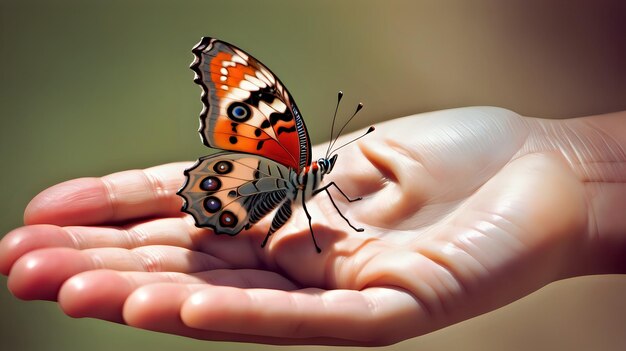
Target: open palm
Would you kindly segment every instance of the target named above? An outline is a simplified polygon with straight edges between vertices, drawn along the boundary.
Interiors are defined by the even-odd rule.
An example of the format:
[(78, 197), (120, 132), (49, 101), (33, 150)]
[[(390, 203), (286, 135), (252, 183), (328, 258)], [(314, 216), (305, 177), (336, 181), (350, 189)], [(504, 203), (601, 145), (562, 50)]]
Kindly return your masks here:
[[(204, 339), (289, 344), (384, 345), (422, 334), (500, 307), (553, 281), (572, 275), (572, 252), (578, 252), (580, 243), (600, 234), (594, 230), (587, 185), (568, 153), (569, 148), (549, 141), (554, 122), (522, 117), (508, 110), (493, 108), (467, 108), (430, 113), (378, 124), (376, 132), (342, 150), (334, 170), (325, 180), (336, 182), (346, 194), (364, 199), (350, 203), (331, 189), (342, 213), (364, 232), (354, 232), (337, 212), (324, 192), (307, 203), (322, 254), (315, 251), (304, 211), (296, 208), (290, 221), (261, 248), (271, 217), (235, 237), (214, 235), (210, 230), (196, 228), (191, 218), (179, 212), (182, 201), (175, 193), (183, 182), (183, 170), (189, 163), (168, 164), (141, 171), (127, 171), (100, 178), (79, 179), (59, 184), (39, 194), (27, 207), (24, 226), (9, 233), (0, 244), (0, 270), (9, 276), (9, 288), (19, 298), (58, 300), (65, 312), (71, 316), (100, 318), (152, 330)], [(314, 150), (313, 156), (323, 154), (323, 145)]]

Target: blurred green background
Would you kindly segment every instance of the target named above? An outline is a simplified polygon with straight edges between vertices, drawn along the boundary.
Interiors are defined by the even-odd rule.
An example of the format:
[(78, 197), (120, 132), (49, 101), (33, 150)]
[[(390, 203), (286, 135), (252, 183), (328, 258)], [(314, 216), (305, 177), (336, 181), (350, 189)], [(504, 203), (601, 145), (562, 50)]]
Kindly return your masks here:
[[(228, 40), (253, 54), (279, 75), (297, 101), (315, 143), (326, 140), (337, 89), (346, 92), (346, 109), (361, 100), (367, 105), (352, 129), (388, 119), (426, 111), (470, 105), (493, 105), (508, 108), (525, 115), (558, 118), (596, 114), (626, 109), (626, 1), (461, 1), (184, 1), (0, 1), (0, 122), (1, 176), (0, 233), (5, 233), (21, 224), (22, 211), (30, 199), (42, 189), (70, 178), (101, 175), (130, 168), (140, 168), (177, 160), (191, 160), (207, 153), (197, 134), (200, 89), (192, 81), (190, 48), (204, 35)], [(392, 350), (626, 350), (626, 278), (622, 276), (595, 276), (557, 282), (509, 306), (431, 334), (388, 347)], [(100, 321), (68, 318), (51, 302), (21, 302), (0, 288), (0, 350), (218, 350), (273, 349), (244, 344), (201, 341), (143, 331)], [(312, 347), (286, 347), (287, 351)]]

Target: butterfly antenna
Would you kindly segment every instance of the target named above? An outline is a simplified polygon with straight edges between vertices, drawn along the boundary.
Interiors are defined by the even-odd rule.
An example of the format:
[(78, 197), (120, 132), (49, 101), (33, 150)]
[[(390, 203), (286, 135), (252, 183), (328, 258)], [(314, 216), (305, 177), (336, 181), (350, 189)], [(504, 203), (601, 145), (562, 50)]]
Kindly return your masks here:
[[(343, 96), (343, 92), (339, 90), (338, 95), (337, 102), (333, 117), (331, 126), (330, 139), (333, 140), (334, 127), (338, 110), (339, 105), (341, 100)], [(329, 143), (326, 154), (326, 158), (329, 155), (331, 146), (332, 143)]]
[(329, 149), (331, 149), (335, 144), (338, 139), (341, 135), (344, 129), (363, 107), (363, 103), (359, 103), (354, 113), (353, 114), (343, 126), (340, 130), (336, 137), (331, 144), (330, 146), (329, 144)]
[(362, 138), (375, 130), (374, 126), (370, 126), (366, 132), (360, 136), (338, 147), (331, 152), (331, 155), (335, 153), (338, 150)]

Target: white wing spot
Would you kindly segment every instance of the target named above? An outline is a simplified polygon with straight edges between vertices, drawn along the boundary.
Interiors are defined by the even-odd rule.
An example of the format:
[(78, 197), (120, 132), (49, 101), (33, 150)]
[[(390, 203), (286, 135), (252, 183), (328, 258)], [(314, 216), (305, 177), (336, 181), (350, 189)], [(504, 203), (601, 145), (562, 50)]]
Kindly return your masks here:
[(263, 68), (261, 68), (261, 72), (269, 79), (270, 83), (273, 84), (275, 83), (275, 81), (274, 77), (270, 72)]
[(245, 66), (249, 65), (248, 64), (246, 60), (245, 60), (241, 57), (237, 55), (233, 55), (232, 59), (231, 57), (232, 62), (241, 64)]
[(227, 79), (227, 77), (225, 76), (221, 76), (220, 79), (222, 82), (226, 81)]
[(276, 112), (275, 111), (273, 108), (264, 101), (260, 101), (258, 107), (259, 110), (263, 115), (268, 116), (272, 113)]
[(221, 89), (226, 90), (228, 90), (228, 86), (227, 85), (223, 85), (222, 84)]
[(253, 84), (255, 84), (257, 87), (262, 88), (266, 87), (267, 85), (266, 83), (255, 77), (245, 73), (244, 78)]
[(276, 99), (272, 102), (271, 106), (277, 111), (284, 113), (287, 107), (283, 102), (278, 99)]
[(220, 72), (221, 74), (226, 76), (227, 74), (228, 76), (228, 70), (226, 68), (222, 67), (220, 70)]
[(248, 55), (241, 51), (242, 50), (234, 49), (235, 53), (241, 57), (243, 59), (247, 61), (249, 59)]
[(254, 91), (258, 90), (258, 86), (257, 86), (246, 80), (241, 80), (239, 86), (243, 89), (249, 91)]
[(261, 73), (260, 71), (256, 71), (255, 73), (257, 78), (264, 82), (267, 86), (271, 86), (272, 85), (268, 78)]
[(229, 97), (232, 98), (242, 100), (244, 100), (250, 97), (250, 92), (242, 89), (236, 88), (234, 88), (230, 90), (230, 92)]

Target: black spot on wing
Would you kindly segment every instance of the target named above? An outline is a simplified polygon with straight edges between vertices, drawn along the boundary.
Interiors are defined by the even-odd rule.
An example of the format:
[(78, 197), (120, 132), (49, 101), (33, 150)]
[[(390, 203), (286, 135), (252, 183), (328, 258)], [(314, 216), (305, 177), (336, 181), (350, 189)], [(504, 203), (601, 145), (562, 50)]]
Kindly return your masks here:
[(290, 113), (282, 113), (274, 112), (270, 114), (269, 119), (272, 126), (282, 120), (283, 121), (288, 122), (293, 120), (293, 115)]
[(253, 106), (258, 107), (261, 100), (269, 104), (276, 99), (275, 90), (269, 87), (264, 87), (255, 92), (251, 92), (250, 96), (244, 101), (244, 102)]
[(284, 132), (288, 132), (287, 133), (296, 131), (296, 130), (295, 126), (294, 126), (287, 128), (283, 126), (279, 126), (276, 132), (278, 136), (279, 135)]

